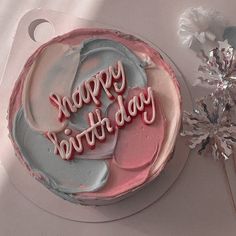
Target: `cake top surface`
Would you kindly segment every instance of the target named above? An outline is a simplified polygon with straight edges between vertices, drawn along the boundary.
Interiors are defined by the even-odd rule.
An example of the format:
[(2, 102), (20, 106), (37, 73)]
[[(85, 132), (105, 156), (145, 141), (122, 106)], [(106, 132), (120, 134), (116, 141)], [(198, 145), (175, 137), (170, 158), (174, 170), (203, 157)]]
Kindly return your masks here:
[(40, 47), (28, 60), (16, 84), (11, 97), (9, 108), (9, 122), (10, 136), (13, 142), (17, 155), (33, 176), (61, 197), (73, 202), (85, 202), (92, 199), (104, 201), (122, 196), (141, 187), (159, 174), (165, 165), (173, 148), (180, 122), (180, 98), (178, 86), (173, 72), (161, 57), (157, 51), (144, 42), (131, 35), (124, 34), (117, 31), (101, 29), (78, 29), (62, 36), (57, 37)]

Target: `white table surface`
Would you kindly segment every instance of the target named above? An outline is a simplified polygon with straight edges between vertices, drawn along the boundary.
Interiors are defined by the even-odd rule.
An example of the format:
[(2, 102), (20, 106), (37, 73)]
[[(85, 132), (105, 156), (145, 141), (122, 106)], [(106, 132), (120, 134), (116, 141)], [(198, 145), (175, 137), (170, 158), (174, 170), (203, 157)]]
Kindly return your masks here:
[[(123, 220), (107, 223), (88, 224), (69, 221), (46, 213), (23, 198), (10, 183), (4, 168), (0, 164), (0, 235), (64, 235), (68, 236), (73, 235), (85, 236), (96, 235), (101, 236), (131, 235), (190, 236), (219, 236), (223, 235), (230, 236), (236, 235), (236, 218), (225, 177), (221, 164), (209, 158), (199, 157), (196, 153), (192, 153), (181, 176), (173, 187), (156, 204), (136, 215)], [(0, 13), (1, 44), (0, 51), (0, 77), (2, 76), (19, 19), (29, 10), (40, 7), (60, 11), (80, 17), (103, 22), (136, 32), (158, 45), (173, 59), (183, 73), (190, 85), (193, 81), (198, 63), (192, 52), (182, 48), (177, 37), (177, 23), (179, 15), (189, 6), (202, 6), (208, 8), (213, 8), (222, 12), (232, 25), (236, 25), (236, 0), (200, 0), (196, 1), (178, 0), (135, 0), (130, 1), (122, 0), (78, 0), (70, 1), (60, 0), (56, 1), (36, 0), (29, 1), (9, 0), (1, 0)], [(196, 89), (192, 91), (194, 95), (198, 93)]]

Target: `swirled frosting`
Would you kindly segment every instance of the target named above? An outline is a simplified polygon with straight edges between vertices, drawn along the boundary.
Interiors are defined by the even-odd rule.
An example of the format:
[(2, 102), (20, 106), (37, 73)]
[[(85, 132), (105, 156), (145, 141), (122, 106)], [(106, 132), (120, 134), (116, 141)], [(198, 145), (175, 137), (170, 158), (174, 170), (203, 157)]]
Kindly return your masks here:
[[(55, 38), (40, 47), (27, 61), (17, 81), (11, 97), (9, 108), (9, 124), (10, 136), (17, 154), (20, 159), (32, 175), (52, 191), (63, 198), (72, 202), (87, 204), (105, 204), (117, 200), (142, 187), (161, 172), (167, 162), (174, 145), (180, 122), (180, 98), (178, 84), (171, 69), (154, 49), (144, 42), (134, 37), (117, 31), (98, 29), (79, 29)], [(58, 105), (61, 98), (65, 98), (66, 103), (62, 104), (70, 113), (66, 118), (58, 119)], [(71, 99), (80, 92), (85, 104), (76, 108)], [(88, 97), (88, 90), (91, 97), (96, 91), (98, 104), (91, 102)], [(121, 79), (126, 83), (120, 95), (118, 88)], [(124, 72), (116, 76), (118, 62)], [(113, 81), (115, 87), (108, 91), (112, 86), (108, 86), (109, 79)], [(102, 128), (105, 123), (108, 130)], [(93, 85), (89, 82), (92, 77)]]

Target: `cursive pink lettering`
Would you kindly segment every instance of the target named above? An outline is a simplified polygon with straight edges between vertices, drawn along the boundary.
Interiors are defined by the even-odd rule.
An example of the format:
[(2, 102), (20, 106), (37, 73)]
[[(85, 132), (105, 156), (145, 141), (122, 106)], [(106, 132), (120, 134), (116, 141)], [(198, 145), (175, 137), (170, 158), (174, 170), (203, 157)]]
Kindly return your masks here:
[(114, 67), (110, 66), (105, 70), (100, 72), (88, 80), (83, 82), (72, 95), (72, 97), (70, 98), (66, 96), (61, 97), (59, 94), (53, 93), (49, 96), (50, 102), (57, 107), (58, 111), (58, 117), (59, 121), (63, 121), (64, 119), (68, 119), (72, 113), (74, 113), (84, 105), (82, 104), (88, 104), (92, 102), (98, 107), (101, 106), (100, 96), (103, 89), (109, 99), (113, 99), (114, 97), (110, 90), (114, 90), (118, 94), (123, 94), (125, 90), (126, 86), (126, 80), (123, 66), (121, 61), (118, 61)]

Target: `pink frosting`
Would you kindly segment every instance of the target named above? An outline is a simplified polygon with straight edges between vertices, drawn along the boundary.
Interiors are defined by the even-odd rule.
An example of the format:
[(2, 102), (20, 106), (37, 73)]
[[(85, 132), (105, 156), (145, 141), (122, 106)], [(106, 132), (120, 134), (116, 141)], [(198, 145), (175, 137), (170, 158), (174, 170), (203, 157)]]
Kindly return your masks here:
[[(165, 127), (165, 122), (163, 114), (160, 109), (159, 101), (155, 98), (155, 114), (156, 118), (153, 124), (147, 126), (142, 120), (142, 115), (140, 114), (133, 119), (131, 123), (126, 125), (119, 133), (119, 140), (117, 143), (114, 154), (114, 160), (120, 168), (129, 170), (141, 168), (148, 166), (156, 157), (161, 146), (164, 137)], [(137, 95), (144, 89), (136, 88), (130, 90), (126, 100), (130, 100), (134, 95)], [(146, 110), (149, 114), (153, 114), (150, 105)], [(118, 109), (116, 108), (112, 110), (115, 112)], [(109, 116), (114, 117), (114, 114)]]
[[(156, 112), (156, 118), (154, 123), (150, 125), (145, 125), (142, 120), (141, 115), (134, 118), (131, 123), (126, 125), (123, 129), (119, 130), (119, 140), (118, 140), (113, 159), (109, 161), (111, 173), (106, 186), (97, 192), (93, 193), (86, 193), (86, 196), (100, 198), (102, 197), (107, 198), (115, 197), (145, 182), (148, 178), (150, 169), (153, 163), (158, 156), (164, 138), (165, 128), (165, 118), (156, 94), (155, 98)], [(135, 89), (129, 94), (128, 98), (138, 93), (141, 89)]]

